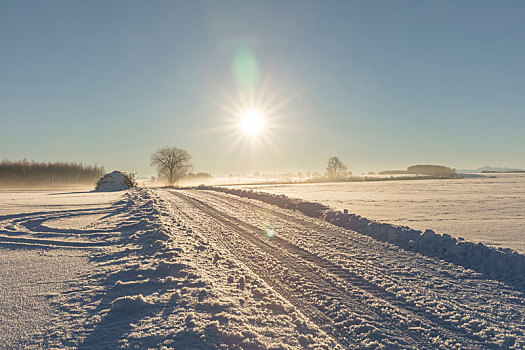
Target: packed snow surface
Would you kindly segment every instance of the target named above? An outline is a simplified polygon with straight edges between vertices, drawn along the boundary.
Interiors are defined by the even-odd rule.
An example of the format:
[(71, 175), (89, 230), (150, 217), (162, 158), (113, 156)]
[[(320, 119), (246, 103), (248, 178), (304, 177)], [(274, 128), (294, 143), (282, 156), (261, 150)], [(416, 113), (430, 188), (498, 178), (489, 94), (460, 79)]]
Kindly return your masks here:
[(63, 296), (82, 285), (77, 276), (91, 273), (94, 266), (90, 263), (91, 247), (97, 246), (97, 242), (89, 228), (95, 225), (97, 220), (107, 214), (106, 209), (122, 194), (77, 192), (21, 191), (0, 191), (0, 349), (42, 348), (46, 347), (42, 340), (42, 333), (55, 326), (62, 327), (61, 322), (55, 318), (60, 314), (59, 306), (68, 307), (67, 300)]
[[(321, 213), (318, 205), (300, 202), (291, 210), (257, 200), (214, 191), (196, 190), (137, 189), (122, 193), (0, 193), (0, 316), (0, 335), (0, 348), (79, 348), (92, 349), (127, 348), (206, 349), (519, 349), (525, 347), (523, 290), (495, 275), (480, 273), (465, 267), (397, 246), (327, 222), (328, 217), (310, 217)], [(18, 264), (24, 264), (23, 276), (16, 276)], [(382, 229), (371, 224), (370, 232)]]
[(320, 202), (338, 210), (348, 209), (350, 213), (354, 213), (372, 219), (399, 225), (406, 225), (412, 228), (421, 230), (430, 229), (438, 233), (445, 233), (457, 237), (498, 247), (508, 247), (525, 254), (525, 175), (515, 174), (499, 174), (492, 178), (475, 178), (452, 180), (389, 181), (368, 182), (251, 186), (242, 186), (241, 188), (277, 194), (281, 194), (310, 201)]

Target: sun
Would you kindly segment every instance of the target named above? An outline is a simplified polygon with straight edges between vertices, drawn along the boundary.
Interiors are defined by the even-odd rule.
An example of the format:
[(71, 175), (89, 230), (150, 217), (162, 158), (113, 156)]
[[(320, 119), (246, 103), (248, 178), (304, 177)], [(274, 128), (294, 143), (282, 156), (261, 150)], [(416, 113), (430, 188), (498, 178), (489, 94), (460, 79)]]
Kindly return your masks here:
[(244, 133), (250, 136), (256, 136), (261, 133), (264, 127), (264, 117), (262, 113), (254, 108), (250, 108), (242, 113), (240, 121), (240, 126)]
[(217, 147), (225, 147), (224, 158), (231, 158), (234, 154), (238, 154), (237, 161), (254, 165), (261, 161), (261, 156), (270, 157), (272, 161), (274, 156), (284, 159), (284, 154), (281, 146), (286, 134), (294, 130), (293, 124), (298, 121), (294, 119), (302, 112), (291, 110), (291, 103), (296, 98), (297, 91), (290, 95), (289, 90), (280, 84), (273, 84), (268, 74), (258, 85), (251, 88), (242, 88), (231, 90), (219, 87), (217, 96), (208, 97), (214, 105), (220, 109), (216, 114), (217, 124), (202, 131), (204, 133), (219, 133), (223, 136), (217, 140)]

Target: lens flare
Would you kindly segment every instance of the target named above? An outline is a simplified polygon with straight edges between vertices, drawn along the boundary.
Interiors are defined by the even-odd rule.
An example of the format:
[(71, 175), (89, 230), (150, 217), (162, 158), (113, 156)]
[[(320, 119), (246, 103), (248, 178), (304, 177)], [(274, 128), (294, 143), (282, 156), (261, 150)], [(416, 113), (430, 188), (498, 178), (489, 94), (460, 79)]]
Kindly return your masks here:
[(268, 238), (273, 238), (275, 235), (276, 234), (275, 230), (270, 228), (271, 229), (267, 229), (266, 228), (265, 233)]
[(256, 85), (259, 79), (259, 74), (260, 68), (255, 53), (249, 47), (243, 47), (245, 48), (240, 48), (236, 51), (233, 62), (233, 74), (236, 81), (239, 87), (243, 89), (252, 88)]

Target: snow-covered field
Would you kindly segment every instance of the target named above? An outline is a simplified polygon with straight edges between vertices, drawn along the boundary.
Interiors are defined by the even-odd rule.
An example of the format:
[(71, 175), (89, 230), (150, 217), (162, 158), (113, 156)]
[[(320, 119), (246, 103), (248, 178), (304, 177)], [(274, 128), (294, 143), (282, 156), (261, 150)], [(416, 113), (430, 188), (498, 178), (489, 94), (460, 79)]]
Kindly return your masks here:
[(476, 178), (453, 180), (395, 181), (312, 184), (242, 186), (241, 188), (277, 194), (284, 194), (291, 197), (320, 202), (339, 210), (348, 209), (350, 213), (355, 213), (374, 220), (407, 226), (419, 230), (431, 229), (439, 233), (445, 233), (474, 242), (482, 242), (488, 245), (506, 247), (525, 253), (525, 174), (499, 174), (494, 178)]
[(103, 194), (69, 190), (65, 192), (49, 191), (0, 191), (0, 349), (30, 347), (34, 348), (45, 347), (41, 334), (60, 323), (61, 307), (66, 305), (67, 294), (80, 287), (81, 281), (77, 280), (77, 276), (89, 274), (94, 267), (90, 262), (91, 250), (96, 248), (99, 238), (91, 227), (96, 227), (96, 222), (106, 214), (108, 209), (122, 193), (111, 193)]
[(302, 214), (250, 199), (213, 191), (195, 190), (138, 189), (133, 191), (108, 193), (0, 192), (0, 348), (73, 348), (96, 349), (130, 348), (219, 349), (477, 349), (524, 348), (525, 306), (522, 290), (515, 284), (467, 268), (392, 245)]

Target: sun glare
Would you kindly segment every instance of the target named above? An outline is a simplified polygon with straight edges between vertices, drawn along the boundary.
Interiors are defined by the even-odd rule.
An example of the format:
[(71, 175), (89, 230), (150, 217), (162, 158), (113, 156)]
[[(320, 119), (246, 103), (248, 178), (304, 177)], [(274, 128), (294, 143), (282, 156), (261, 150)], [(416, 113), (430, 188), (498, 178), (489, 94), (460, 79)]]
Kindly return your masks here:
[(266, 157), (273, 160), (275, 156), (282, 158), (283, 154), (280, 143), (284, 140), (282, 133), (291, 130), (289, 122), (298, 112), (291, 113), (289, 106), (297, 92), (290, 96), (287, 89), (278, 84), (272, 84), (268, 74), (257, 86), (248, 88), (242, 87), (237, 90), (230, 91), (219, 87), (218, 91), (220, 94), (211, 98), (212, 102), (222, 110), (217, 112), (217, 119), (222, 123), (206, 131), (223, 133), (223, 137), (218, 140), (218, 144), (227, 145), (224, 157), (231, 158), (234, 153), (238, 155), (237, 162), (256, 164)]
[(243, 131), (247, 134), (251, 136), (255, 136), (259, 134), (262, 130), (264, 126), (264, 119), (263, 114), (256, 110), (252, 108), (245, 111), (241, 116), (241, 127)]

